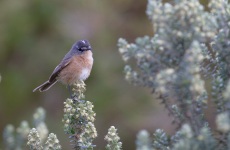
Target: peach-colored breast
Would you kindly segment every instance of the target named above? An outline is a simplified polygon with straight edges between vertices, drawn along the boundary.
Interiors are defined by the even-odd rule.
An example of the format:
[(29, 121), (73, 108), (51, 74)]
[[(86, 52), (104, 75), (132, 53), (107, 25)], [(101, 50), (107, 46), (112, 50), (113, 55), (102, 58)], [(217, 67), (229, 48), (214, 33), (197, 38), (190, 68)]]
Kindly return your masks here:
[(70, 85), (71, 85), (77, 81), (78, 80), (86, 80), (89, 76), (92, 68), (93, 62), (92, 52), (89, 50), (82, 53), (83, 54), (73, 56), (69, 65), (64, 68), (60, 73), (58, 77), (58, 80), (65, 84)]

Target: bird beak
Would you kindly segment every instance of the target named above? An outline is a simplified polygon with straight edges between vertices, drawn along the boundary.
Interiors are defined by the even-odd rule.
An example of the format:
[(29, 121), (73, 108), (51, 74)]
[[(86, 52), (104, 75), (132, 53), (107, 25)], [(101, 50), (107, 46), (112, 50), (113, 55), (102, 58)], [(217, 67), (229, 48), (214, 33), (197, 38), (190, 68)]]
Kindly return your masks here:
[(90, 46), (86, 46), (88, 47), (83, 47), (84, 50), (91, 50), (93, 48)]
[(91, 50), (92, 49), (91, 46), (86, 46), (88, 47), (83, 47), (80, 49), (86, 50), (84, 51), (88, 50)]
[(92, 50), (92, 47), (90, 46), (87, 47), (88, 50)]

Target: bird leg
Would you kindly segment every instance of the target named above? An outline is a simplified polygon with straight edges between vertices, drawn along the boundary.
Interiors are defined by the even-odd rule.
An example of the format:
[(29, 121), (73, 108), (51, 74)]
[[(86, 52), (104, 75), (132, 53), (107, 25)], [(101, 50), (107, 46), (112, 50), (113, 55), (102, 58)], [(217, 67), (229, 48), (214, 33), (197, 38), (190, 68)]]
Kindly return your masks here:
[(67, 85), (67, 88), (69, 92), (71, 100), (72, 98), (73, 100), (74, 96), (71, 91), (71, 86), (69, 85)]

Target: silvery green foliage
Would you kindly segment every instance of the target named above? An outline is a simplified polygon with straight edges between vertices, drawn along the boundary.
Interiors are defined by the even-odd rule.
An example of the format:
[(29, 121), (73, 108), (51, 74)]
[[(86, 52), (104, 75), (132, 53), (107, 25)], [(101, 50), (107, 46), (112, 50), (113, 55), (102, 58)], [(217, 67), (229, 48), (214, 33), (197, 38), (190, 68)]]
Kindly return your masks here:
[(5, 148), (7, 150), (13, 150), (15, 147), (15, 138), (14, 133), (15, 131), (14, 126), (9, 124), (9, 125), (6, 126), (3, 132), (3, 137)]
[(169, 150), (169, 140), (165, 132), (161, 129), (157, 129), (153, 135), (153, 148), (156, 149)]
[[(207, 93), (204, 85), (204, 81), (201, 77), (200, 72), (200, 64), (204, 61), (203, 51), (201, 43), (208, 42), (209, 39), (214, 37), (216, 30), (216, 21), (210, 13), (206, 12), (198, 0), (175, 0), (173, 5), (167, 3), (163, 4), (160, 0), (149, 0), (146, 13), (153, 23), (155, 33), (153, 37), (146, 36), (142, 38), (137, 38), (135, 42), (130, 44), (126, 40), (121, 38), (118, 42), (119, 50), (127, 64), (130, 59), (136, 60), (137, 66), (126, 65), (125, 67), (126, 79), (132, 83), (145, 86), (151, 88), (153, 92), (159, 96), (159, 98), (165, 106), (174, 116), (174, 122), (180, 126), (184, 123), (189, 122), (195, 132), (198, 132), (197, 128), (203, 127), (205, 121), (199, 118), (203, 118), (203, 109), (207, 102)], [(172, 105), (174, 105), (177, 110), (173, 110)]]
[(106, 149), (109, 150), (121, 150), (122, 148), (122, 143), (120, 141), (120, 137), (118, 136), (117, 129), (113, 126), (111, 126), (108, 130), (108, 132), (104, 139), (107, 141)]
[(212, 72), (206, 72), (210, 74), (211, 74), (213, 78), (212, 85), (212, 100), (216, 103), (218, 110), (217, 108), (218, 113), (225, 112), (223, 111), (229, 110), (229, 99), (225, 99), (223, 96), (223, 93), (226, 88), (229, 78), (230, 72), (229, 74), (230, 67), (229, 62), (230, 64), (230, 35), (229, 31), (230, 23), (230, 6), (227, 0), (212, 0), (209, 4), (210, 10), (216, 18), (216, 19), (218, 23), (218, 32), (214, 39), (211, 43), (211, 49), (212, 53), (211, 53), (206, 49), (207, 54), (209, 57), (209, 62), (210, 60), (212, 66), (214, 66)]
[[(196, 150), (203, 149), (207, 150), (212, 149), (228, 149), (230, 140), (229, 128), (230, 124), (229, 118), (230, 112), (230, 84), (229, 82), (230, 72), (230, 3), (226, 0), (210, 0), (208, 6), (210, 11), (205, 10), (198, 0), (175, 0), (170, 3), (164, 3), (160, 0), (148, 0), (148, 3), (146, 12), (153, 25), (154, 36), (146, 36), (136, 39), (134, 43), (129, 43), (121, 37), (118, 41), (118, 47), (123, 59), (126, 63), (124, 70), (126, 80), (136, 85), (141, 85), (150, 88), (151, 90), (168, 110), (170, 115), (172, 115), (174, 119), (173, 123), (177, 124), (180, 130), (170, 137), (165, 134), (162, 130), (158, 130), (154, 133), (153, 144), (154, 149), (165, 149), (186, 150), (192, 149)], [(207, 99), (212, 99), (215, 103), (217, 107), (217, 115), (216, 122), (218, 131), (214, 139), (213, 131), (209, 127), (204, 115), (204, 109), (208, 107)], [(211, 80), (212, 93), (207, 92), (204, 84)], [(136, 65), (130, 62), (136, 61)], [(203, 75), (208, 78), (202, 78)]]
[(39, 107), (39, 109), (38, 107), (35, 113), (34, 112), (33, 119), (34, 125), (40, 136), (42, 144), (43, 142), (44, 144), (44, 142), (48, 135), (48, 131), (49, 132), (46, 125), (44, 121), (45, 121), (46, 112), (45, 111), (43, 108)]
[(46, 125), (44, 121), (45, 121), (46, 114), (45, 110), (41, 107), (39, 107), (39, 109), (38, 107), (33, 115), (33, 121), (35, 128), (32, 128), (29, 132), (28, 136), (28, 140), (27, 144), (31, 150), (61, 150), (61, 145), (60, 147), (59, 141), (54, 133), (50, 133), (48, 137), (48, 130)]
[(16, 149), (18, 150), (22, 149), (20, 150), (23, 150), (24, 145), (25, 147), (26, 140), (30, 130), (29, 123), (26, 121), (22, 121), (20, 125), (16, 130), (16, 141), (17, 145)]
[(216, 150), (216, 141), (212, 136), (210, 129), (206, 126), (205, 126), (201, 128), (198, 136), (194, 135), (194, 133), (191, 128), (188, 124), (184, 124), (181, 129), (181, 130), (178, 131), (180, 135), (180, 137), (178, 141), (174, 144), (172, 149), (175, 150)]
[[(80, 82), (73, 85), (73, 93), (72, 97), (67, 99), (64, 103), (64, 116), (63, 120), (64, 124), (64, 129), (65, 133), (70, 134), (71, 143), (73, 144), (75, 149), (93, 149), (94, 145), (92, 143), (93, 139), (97, 138), (97, 133), (96, 129), (94, 125), (95, 117), (96, 114), (93, 110), (93, 105), (90, 101), (80, 100), (84, 97), (84, 93), (86, 89), (84, 82)], [(44, 121), (45, 121), (46, 113), (44, 109), (40, 107), (35, 112), (33, 116), (33, 125), (35, 128), (30, 129), (28, 122), (22, 121), (21, 125), (17, 129), (15, 134), (15, 128), (11, 125), (7, 125), (4, 131), (3, 136), (6, 150), (20, 150), (25, 149), (27, 139), (27, 146), (32, 150), (43, 150), (41, 149), (50, 150), (61, 150), (61, 146), (55, 134), (50, 133), (48, 137), (48, 130), (46, 125)]]
[(230, 121), (229, 114), (226, 112), (219, 114), (218, 115), (216, 118), (216, 120), (217, 130), (223, 133), (228, 133), (230, 130)]
[(97, 132), (95, 127), (94, 124), (96, 114), (93, 110), (93, 106), (92, 102), (80, 99), (84, 98), (84, 93), (86, 89), (83, 81), (80, 82), (75, 84), (74, 85), (72, 98), (68, 98), (64, 103), (64, 116), (62, 122), (63, 120), (64, 126), (64, 131), (65, 133), (70, 135), (71, 143), (75, 149), (92, 149), (95, 145), (92, 144), (93, 140), (97, 137)]
[(55, 134), (51, 133), (50, 133), (44, 146), (42, 146), (41, 138), (40, 137), (38, 131), (34, 128), (32, 128), (29, 133), (28, 138), (28, 140), (27, 144), (31, 150), (44, 150), (42, 149), (47, 150), (61, 150), (61, 145), (60, 147), (59, 141), (56, 136)]
[(56, 136), (55, 134), (51, 133), (50, 133), (48, 137), (46, 144), (45, 142), (44, 150), (61, 150), (61, 145), (60, 147), (59, 141)]
[(28, 136), (28, 140), (27, 145), (29, 146), (30, 150), (42, 150), (43, 148), (41, 143), (41, 139), (38, 132), (35, 128), (32, 128), (30, 131)]
[(19, 127), (15, 129), (15, 127), (14, 126), (10, 124), (6, 126), (3, 132), (3, 136), (5, 148), (7, 150), (21, 150), (25, 149), (26, 145), (27, 137), (30, 130), (30, 129), (29, 125), (27, 121), (22, 121)]
[[(55, 134), (56, 141), (55, 139), (49, 136), (47, 141), (45, 142), (46, 138), (47, 140), (48, 130), (44, 122), (45, 118), (45, 111), (43, 108), (39, 107), (35, 112), (33, 115), (33, 121), (35, 128), (30, 129), (29, 124), (27, 121), (22, 121), (19, 127), (15, 129), (13, 125), (10, 125), (10, 124), (5, 127), (3, 134), (4, 143), (5, 147), (6, 150), (22, 150), (26, 149), (27, 144), (29, 146), (31, 150), (38, 149), (43, 149), (44, 142), (45, 143), (51, 143), (48, 141), (55, 141), (57, 145), (59, 145), (59, 141), (57, 139)], [(54, 134), (49, 134), (52, 135)]]
[(46, 113), (44, 109), (40, 107), (39, 108), (38, 107), (33, 115), (33, 121), (35, 126), (37, 126), (41, 123), (44, 122), (46, 115)]
[(136, 150), (149, 150), (153, 149), (151, 147), (151, 142), (149, 133), (145, 130), (141, 130), (137, 135), (136, 146), (137, 147)]
[(206, 71), (207, 76), (211, 76), (212, 82), (212, 93), (211, 97), (212, 101), (216, 104), (217, 110), (217, 116), (216, 121), (218, 133), (217, 134), (217, 139), (222, 142), (218, 146), (219, 149), (225, 149), (230, 148), (229, 144), (230, 140), (229, 138), (230, 136), (229, 128), (230, 124), (230, 99), (229, 95), (230, 89), (230, 84), (229, 80), (230, 74), (230, 32), (230, 3), (226, 0), (210, 0), (209, 7), (211, 12), (216, 18), (218, 25), (218, 31), (215, 37), (210, 44), (211, 45), (211, 49), (206, 48), (204, 51), (208, 55), (207, 59), (210, 63), (210, 71)]

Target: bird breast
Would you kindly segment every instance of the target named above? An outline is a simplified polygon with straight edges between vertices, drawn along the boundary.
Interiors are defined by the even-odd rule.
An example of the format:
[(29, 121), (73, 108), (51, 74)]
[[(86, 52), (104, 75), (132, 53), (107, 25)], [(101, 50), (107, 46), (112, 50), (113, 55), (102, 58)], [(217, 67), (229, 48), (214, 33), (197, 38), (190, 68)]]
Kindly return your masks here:
[(70, 85), (74, 84), (76, 81), (81, 80), (86, 80), (89, 76), (92, 68), (93, 62), (92, 52), (89, 50), (87, 51), (86, 51), (81, 54), (79, 54), (72, 56), (71, 60), (69, 65), (60, 72), (59, 77), (59, 81), (60, 81), (65, 84)]

